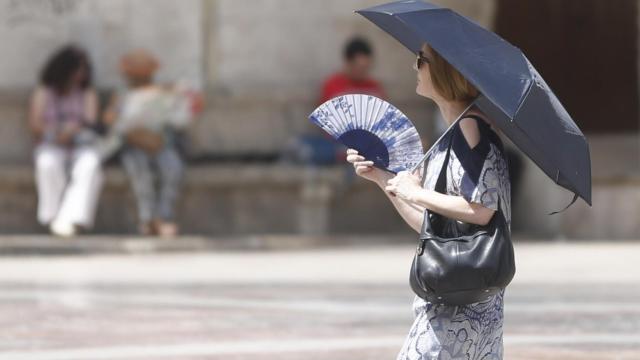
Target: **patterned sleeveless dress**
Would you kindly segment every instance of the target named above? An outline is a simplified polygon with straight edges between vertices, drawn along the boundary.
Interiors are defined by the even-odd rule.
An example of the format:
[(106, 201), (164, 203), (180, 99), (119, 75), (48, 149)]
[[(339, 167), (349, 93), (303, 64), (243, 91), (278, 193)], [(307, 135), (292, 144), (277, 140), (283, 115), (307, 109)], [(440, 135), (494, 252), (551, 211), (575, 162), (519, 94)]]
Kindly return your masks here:
[[(433, 304), (415, 296), (413, 303), (414, 321), (397, 360), (457, 359), (474, 360), (503, 359), (503, 305), (504, 289), (491, 298), (481, 302), (460, 306)], [(467, 143), (458, 122), (452, 129), (452, 145), (447, 172), (447, 195), (463, 196), (467, 201), (479, 203), (494, 210), (498, 210), (498, 196), (501, 200), (500, 205), (510, 231), (511, 223), (510, 181), (506, 159), (496, 144), (502, 141), (486, 122), (473, 115), (466, 115), (476, 119), (479, 126), (484, 126), (487, 132), (481, 131), (481, 141), (472, 149)], [(427, 167), (423, 187), (433, 190), (447, 151), (448, 141), (441, 141), (433, 151), (427, 160)]]

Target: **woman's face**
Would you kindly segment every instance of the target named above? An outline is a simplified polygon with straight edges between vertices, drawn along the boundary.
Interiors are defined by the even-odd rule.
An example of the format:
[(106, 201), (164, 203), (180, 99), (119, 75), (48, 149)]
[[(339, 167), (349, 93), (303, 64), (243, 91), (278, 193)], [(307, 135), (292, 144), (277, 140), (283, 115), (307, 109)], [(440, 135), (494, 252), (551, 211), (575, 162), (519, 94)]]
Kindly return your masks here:
[[(432, 82), (430, 70), (430, 65), (423, 61), (422, 65), (419, 70), (414, 62), (413, 66), (417, 73), (417, 83), (416, 92), (417, 94), (427, 98), (433, 99), (434, 95), (434, 88)], [(423, 56), (429, 58), (426, 46), (422, 47)]]
[(79, 87), (86, 81), (87, 75), (87, 69), (85, 65), (81, 65), (76, 69), (71, 77), (70, 82), (70, 87), (74, 88)]

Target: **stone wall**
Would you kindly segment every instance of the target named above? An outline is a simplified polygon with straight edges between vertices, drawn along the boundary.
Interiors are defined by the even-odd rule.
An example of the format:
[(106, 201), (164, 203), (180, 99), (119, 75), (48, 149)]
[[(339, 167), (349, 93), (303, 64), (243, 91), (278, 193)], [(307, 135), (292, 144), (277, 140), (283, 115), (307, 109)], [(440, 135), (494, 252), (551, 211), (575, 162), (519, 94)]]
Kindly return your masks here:
[[(21, 132), (25, 118), (26, 98), (37, 81), (39, 70), (49, 54), (64, 43), (75, 42), (87, 48), (93, 60), (96, 87), (105, 93), (122, 84), (117, 71), (118, 57), (129, 48), (146, 47), (158, 55), (163, 65), (157, 77), (162, 81), (186, 80), (206, 90), (208, 107), (204, 117), (192, 128), (193, 154), (276, 153), (288, 139), (310, 127), (306, 117), (316, 104), (322, 79), (341, 67), (341, 48), (351, 35), (360, 34), (371, 38), (378, 56), (374, 75), (382, 81), (392, 101), (414, 119), (423, 132), (430, 132), (432, 106), (414, 94), (415, 75), (411, 68), (413, 55), (392, 39), (353, 11), (380, 3), (369, 0), (296, 1), (292, 0), (182, 0), (108, 0), (0, 0), (0, 47), (4, 56), (0, 68), (0, 97), (12, 99), (1, 103), (2, 131), (0, 162), (25, 162), (29, 159), (27, 134)], [(492, 1), (473, 3), (458, 1), (439, 1), (455, 8), (487, 26), (491, 25)]]
[(172, 80), (181, 77), (198, 83), (202, 77), (202, 61), (201, 0), (182, 0), (178, 2), (169, 0), (97, 0), (0, 0), (0, 47), (4, 56), (0, 68), (0, 90), (11, 91), (30, 89), (36, 82), (39, 70), (48, 55), (62, 45), (71, 42), (80, 44), (88, 49), (94, 64), (94, 74), (99, 88), (110, 88), (120, 84), (117, 69), (117, 61), (123, 52), (133, 47), (145, 47), (159, 54), (163, 66), (159, 73), (160, 80)]
[(179, 79), (196, 84), (203, 85), (203, 39), (201, 13), (202, 4), (200, 0), (183, 0), (179, 2), (168, 0), (104, 0), (100, 1), (82, 0), (0, 0), (0, 50), (3, 59), (0, 63), (0, 163), (27, 163), (30, 159), (30, 140), (25, 126), (29, 92), (37, 82), (41, 67), (51, 53), (64, 44), (77, 43), (86, 48), (90, 54), (94, 67), (95, 85), (103, 94), (122, 84), (117, 69), (118, 59), (126, 50), (137, 47), (145, 47), (158, 54), (163, 66), (157, 75), (160, 81), (174, 81)]
[[(306, 117), (318, 102), (320, 86), (324, 78), (342, 67), (341, 53), (344, 42), (355, 34), (364, 35), (374, 43), (377, 63), (374, 74), (384, 85), (392, 101), (411, 118), (425, 134), (431, 132), (431, 104), (415, 95), (415, 74), (411, 67), (414, 56), (397, 42), (353, 11), (378, 4), (380, 1), (354, 0), (298, 1), (294, 0), (220, 0), (205, 2), (206, 72), (212, 101), (204, 121), (198, 123), (191, 133), (196, 151), (203, 152), (233, 153), (240, 151), (268, 152), (276, 150), (294, 134), (304, 131), (310, 126)], [(454, 1), (440, 1), (441, 5), (450, 6), (475, 19), (485, 26), (491, 26), (494, 1), (485, 1), (481, 4), (458, 0)]]

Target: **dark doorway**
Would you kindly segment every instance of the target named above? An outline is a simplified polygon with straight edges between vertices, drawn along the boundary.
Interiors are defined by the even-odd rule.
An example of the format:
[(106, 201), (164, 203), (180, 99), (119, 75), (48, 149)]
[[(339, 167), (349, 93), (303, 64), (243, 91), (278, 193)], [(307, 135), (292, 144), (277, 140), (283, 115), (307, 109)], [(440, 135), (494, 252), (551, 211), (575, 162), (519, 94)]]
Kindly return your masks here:
[(639, 131), (638, 99), (638, 66), (637, 49), (638, 43), (637, 0), (499, 0), (495, 27), (497, 33), (516, 46), (522, 49), (584, 132), (612, 133)]

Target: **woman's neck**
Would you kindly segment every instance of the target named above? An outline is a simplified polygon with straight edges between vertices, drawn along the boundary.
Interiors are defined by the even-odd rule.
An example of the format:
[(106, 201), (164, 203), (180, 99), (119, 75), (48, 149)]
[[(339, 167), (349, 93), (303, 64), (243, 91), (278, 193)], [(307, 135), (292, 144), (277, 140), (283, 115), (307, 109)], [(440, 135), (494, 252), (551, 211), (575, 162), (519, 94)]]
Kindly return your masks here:
[[(448, 127), (467, 109), (471, 103), (465, 102), (455, 102), (449, 101), (442, 99), (434, 99)], [(498, 134), (501, 133), (500, 129), (494, 126), (492, 121), (482, 114), (484, 113), (478, 109), (476, 106), (472, 106), (465, 114), (480, 116), (481, 119), (484, 120), (485, 124), (489, 125), (494, 132)]]
[(439, 99), (435, 101), (442, 115), (447, 124), (450, 125), (461, 115), (464, 110), (466, 110), (470, 103), (463, 102), (449, 101)]

